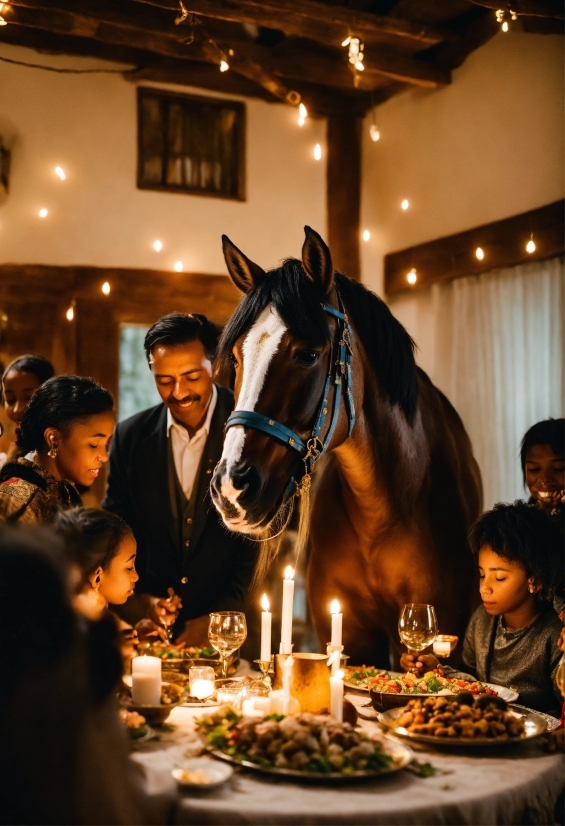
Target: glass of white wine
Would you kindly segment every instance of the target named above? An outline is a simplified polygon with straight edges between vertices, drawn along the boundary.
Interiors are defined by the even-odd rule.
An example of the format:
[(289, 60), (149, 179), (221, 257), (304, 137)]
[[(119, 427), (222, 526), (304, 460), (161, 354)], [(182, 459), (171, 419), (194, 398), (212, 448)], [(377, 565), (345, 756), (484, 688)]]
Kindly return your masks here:
[(434, 606), (429, 604), (419, 604), (411, 603), (403, 606), (398, 625), (400, 639), (406, 645), (408, 652), (416, 656), (427, 647), (433, 643), (438, 631), (438, 624)]
[(246, 619), (244, 613), (231, 611), (211, 613), (208, 634), (210, 645), (219, 653), (222, 663), (222, 678), (228, 678), (228, 659), (231, 654), (241, 647), (247, 636)]

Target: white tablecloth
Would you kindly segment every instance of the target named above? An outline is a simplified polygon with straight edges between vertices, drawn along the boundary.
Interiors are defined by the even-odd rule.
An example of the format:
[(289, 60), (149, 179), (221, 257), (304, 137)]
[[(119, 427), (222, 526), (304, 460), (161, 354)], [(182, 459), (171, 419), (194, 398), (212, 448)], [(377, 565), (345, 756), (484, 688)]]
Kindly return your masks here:
[(418, 751), (416, 757), (423, 762), (431, 762), (438, 772), (432, 777), (422, 778), (405, 771), (360, 784), (334, 786), (290, 783), (239, 770), (224, 787), (206, 792), (178, 792), (170, 773), (172, 768), (181, 767), (196, 745), (193, 709), (175, 708), (169, 719), (176, 727), (175, 732), (137, 747), (134, 758), (145, 769), (148, 794), (161, 799), (164, 812), (173, 801), (175, 824), (536, 824), (552, 824), (555, 804), (564, 784), (564, 763), (562, 755), (549, 754), (544, 750), (543, 739), (517, 748), (472, 756), (443, 751)]

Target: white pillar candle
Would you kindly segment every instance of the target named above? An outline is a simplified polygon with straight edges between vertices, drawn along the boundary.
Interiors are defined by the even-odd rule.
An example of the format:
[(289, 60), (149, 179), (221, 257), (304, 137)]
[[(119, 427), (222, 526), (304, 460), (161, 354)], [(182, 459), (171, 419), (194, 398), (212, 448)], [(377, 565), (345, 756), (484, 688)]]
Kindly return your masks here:
[(344, 672), (340, 669), (330, 677), (330, 714), (339, 722), (343, 722), (343, 712), (344, 684), (343, 680)]
[(331, 617), (331, 647), (342, 647), (342, 621), (343, 615), (340, 610), (340, 605), (338, 600), (333, 600), (330, 607)]
[(261, 617), (261, 637), (260, 660), (266, 662), (271, 660), (271, 639), (272, 615), (269, 609), (269, 601), (265, 593), (262, 598), (262, 607), (263, 609)]
[(283, 699), (283, 713), (287, 714), (289, 712), (291, 696), (290, 686), (291, 684), (291, 677), (293, 665), (293, 657), (289, 656), (283, 663), (282, 685)]
[(283, 594), (282, 609), (281, 632), (281, 640), (280, 653), (285, 654), (292, 654), (292, 631), (293, 609), (294, 587), (294, 571), (289, 565), (285, 570), (285, 577), (283, 581)]
[(132, 698), (134, 703), (146, 705), (160, 705), (161, 701), (161, 660), (158, 658), (144, 655), (136, 657), (132, 660)]
[(434, 638), (433, 645), (433, 650), (434, 654), (438, 657), (449, 657), (451, 652), (451, 644), (449, 640), (442, 639), (441, 636)]
[(271, 709), (271, 701), (269, 697), (259, 696), (254, 696), (253, 701), (254, 709), (264, 715), (269, 714)]
[(206, 699), (212, 696), (215, 691), (215, 682), (204, 679), (198, 679), (190, 684), (190, 690), (191, 696), (201, 699)]

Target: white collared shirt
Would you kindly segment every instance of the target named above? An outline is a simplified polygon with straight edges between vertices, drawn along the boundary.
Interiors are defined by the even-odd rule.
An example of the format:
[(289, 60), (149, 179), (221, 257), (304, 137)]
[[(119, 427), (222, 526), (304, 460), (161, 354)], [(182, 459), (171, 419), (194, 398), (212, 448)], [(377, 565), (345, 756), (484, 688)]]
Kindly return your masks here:
[(172, 439), (172, 450), (176, 472), (182, 489), (187, 500), (190, 500), (194, 487), (199, 466), (210, 429), (210, 425), (217, 401), (217, 391), (214, 384), (205, 420), (201, 428), (190, 438), (187, 430), (175, 420), (170, 410), (167, 408), (167, 436)]

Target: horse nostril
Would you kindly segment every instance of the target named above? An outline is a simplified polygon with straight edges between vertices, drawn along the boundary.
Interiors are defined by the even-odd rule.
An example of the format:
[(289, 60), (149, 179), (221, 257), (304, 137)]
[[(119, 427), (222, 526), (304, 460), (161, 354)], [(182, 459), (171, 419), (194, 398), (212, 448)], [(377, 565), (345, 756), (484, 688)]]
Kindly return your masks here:
[(258, 494), (261, 484), (260, 476), (257, 470), (253, 465), (246, 464), (244, 465), (238, 465), (232, 468), (230, 475), (232, 484), (237, 490), (241, 490), (247, 500), (252, 499)]

